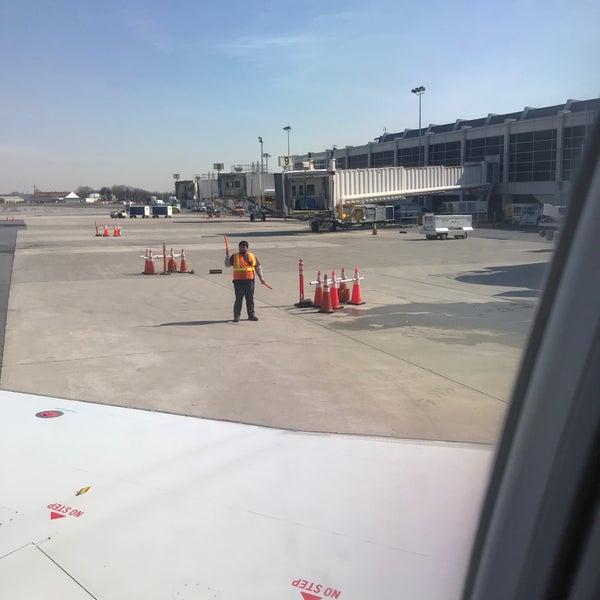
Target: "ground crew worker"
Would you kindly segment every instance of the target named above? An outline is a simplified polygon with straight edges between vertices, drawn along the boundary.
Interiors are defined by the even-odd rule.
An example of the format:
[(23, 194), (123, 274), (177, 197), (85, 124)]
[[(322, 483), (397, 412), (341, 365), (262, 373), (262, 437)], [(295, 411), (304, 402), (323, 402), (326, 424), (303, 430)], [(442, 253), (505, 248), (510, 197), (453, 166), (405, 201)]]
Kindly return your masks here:
[(247, 241), (240, 241), (239, 246), (239, 252), (229, 256), (228, 247), (226, 250), (225, 267), (233, 267), (233, 281), (235, 293), (234, 314), (234, 322), (239, 322), (244, 298), (245, 298), (247, 311), (249, 320), (254, 321), (259, 321), (255, 314), (254, 299), (255, 271), (261, 282), (264, 283), (261, 266), (255, 255), (248, 251), (249, 245)]

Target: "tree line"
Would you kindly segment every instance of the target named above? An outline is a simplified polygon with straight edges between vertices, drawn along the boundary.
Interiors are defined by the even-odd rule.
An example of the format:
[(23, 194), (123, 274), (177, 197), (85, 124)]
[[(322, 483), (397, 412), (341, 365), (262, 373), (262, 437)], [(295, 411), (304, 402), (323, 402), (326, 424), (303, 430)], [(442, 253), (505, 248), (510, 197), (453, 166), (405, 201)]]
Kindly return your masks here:
[(150, 191), (140, 188), (123, 185), (115, 185), (111, 187), (104, 186), (97, 190), (88, 186), (79, 186), (75, 191), (81, 200), (93, 193), (98, 193), (102, 199), (112, 202), (125, 202), (144, 203), (148, 197), (154, 196), (165, 200), (173, 193)]

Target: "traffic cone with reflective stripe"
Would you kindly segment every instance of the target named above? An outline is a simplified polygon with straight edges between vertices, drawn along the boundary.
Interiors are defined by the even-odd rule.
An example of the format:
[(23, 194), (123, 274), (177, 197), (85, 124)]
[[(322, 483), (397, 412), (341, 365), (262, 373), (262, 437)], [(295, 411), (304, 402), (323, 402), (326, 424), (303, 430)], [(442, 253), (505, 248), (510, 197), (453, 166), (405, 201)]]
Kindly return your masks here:
[(168, 262), (168, 272), (173, 273), (173, 272), (177, 272), (177, 264), (174, 257), (173, 249), (171, 248), (169, 261)]
[(316, 307), (320, 307), (322, 302), (322, 293), (323, 293), (321, 281), (321, 273), (322, 272), (318, 271), (316, 288), (315, 289), (315, 297), (314, 295), (313, 305)]
[(330, 294), (330, 289), (327, 277), (327, 274), (325, 274), (323, 283), (322, 300), (320, 310), (317, 312), (322, 313), (332, 313), (333, 311)]
[(108, 227), (107, 225), (104, 225), (103, 237), (110, 237)]
[(359, 305), (364, 304), (361, 295), (360, 284), (359, 271), (358, 266), (355, 270), (355, 276), (353, 280), (352, 296), (349, 303), (355, 305)]
[(185, 256), (183, 248), (181, 251), (181, 256), (180, 273), (188, 273), (188, 269), (187, 262)]
[(339, 301), (342, 303), (347, 303), (350, 299), (350, 290), (344, 280), (346, 279), (344, 267), (341, 267), (341, 279), (338, 292)]
[(118, 232), (118, 228), (119, 227), (115, 226), (113, 228), (113, 237), (118, 237), (119, 233)]
[(142, 273), (143, 274), (147, 274), (148, 269), (149, 257), (149, 251), (150, 250), (146, 249), (145, 254), (145, 262), (144, 269)]
[(336, 278), (335, 271), (332, 271), (332, 277), (331, 281), (330, 292), (331, 306), (333, 310), (337, 310), (343, 308), (340, 303), (339, 298)]
[(147, 256), (145, 265), (144, 274), (148, 275), (152, 275), (156, 274), (156, 271), (152, 250), (147, 250)]

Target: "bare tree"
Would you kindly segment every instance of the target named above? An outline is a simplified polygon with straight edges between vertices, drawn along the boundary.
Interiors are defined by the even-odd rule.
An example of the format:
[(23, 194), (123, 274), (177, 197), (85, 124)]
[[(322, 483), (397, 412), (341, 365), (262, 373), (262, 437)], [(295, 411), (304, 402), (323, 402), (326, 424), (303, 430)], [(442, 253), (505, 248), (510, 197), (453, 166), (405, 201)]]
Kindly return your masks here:
[(76, 189), (75, 193), (79, 196), (80, 199), (84, 199), (94, 192), (94, 189), (88, 186), (80, 186)]

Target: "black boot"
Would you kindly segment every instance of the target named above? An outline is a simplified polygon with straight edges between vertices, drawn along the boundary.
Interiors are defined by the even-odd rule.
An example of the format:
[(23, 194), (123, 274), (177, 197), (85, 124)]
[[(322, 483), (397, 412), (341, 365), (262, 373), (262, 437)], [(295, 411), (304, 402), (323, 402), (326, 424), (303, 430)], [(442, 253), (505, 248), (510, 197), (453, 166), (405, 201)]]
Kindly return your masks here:
[(253, 313), (251, 313), (248, 318), (248, 320), (254, 321), (258, 321), (258, 317)]

